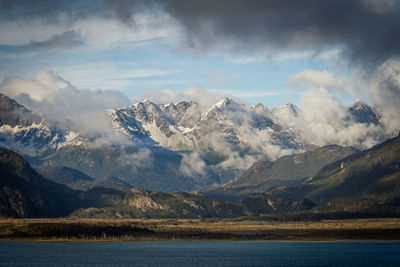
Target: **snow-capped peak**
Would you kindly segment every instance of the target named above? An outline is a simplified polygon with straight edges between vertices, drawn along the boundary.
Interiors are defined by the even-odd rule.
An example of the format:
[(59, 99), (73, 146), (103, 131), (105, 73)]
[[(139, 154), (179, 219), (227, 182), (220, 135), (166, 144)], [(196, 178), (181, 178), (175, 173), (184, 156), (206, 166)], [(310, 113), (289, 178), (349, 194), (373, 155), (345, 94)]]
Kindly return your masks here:
[(216, 102), (217, 103), (213, 106), (215, 107), (222, 108), (227, 106), (231, 104), (232, 102), (233, 104), (233, 100), (229, 98), (224, 98), (226, 99), (222, 99)]

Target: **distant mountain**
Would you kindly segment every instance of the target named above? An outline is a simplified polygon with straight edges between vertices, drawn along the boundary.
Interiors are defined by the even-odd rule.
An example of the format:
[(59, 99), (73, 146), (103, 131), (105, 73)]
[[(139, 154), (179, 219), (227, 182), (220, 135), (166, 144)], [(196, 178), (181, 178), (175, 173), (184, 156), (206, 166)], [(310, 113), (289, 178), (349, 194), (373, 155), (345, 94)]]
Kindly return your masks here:
[(239, 104), (227, 98), (218, 102), (206, 111), (202, 111), (197, 103), (184, 101), (177, 104), (159, 105), (146, 100), (126, 108), (109, 110), (108, 113), (112, 119), (115, 127), (131, 137), (138, 137), (152, 142), (156, 142), (162, 146), (177, 150), (186, 150), (211, 149), (223, 153), (219, 146), (224, 144), (237, 148), (238, 146), (247, 147), (257, 152), (259, 143), (255, 144), (254, 139), (260, 140), (258, 142), (269, 142), (283, 149), (302, 150), (307, 148), (310, 144), (298, 137), (294, 131), (277, 123), (273, 115), (266, 107), (261, 104), (251, 107)]
[[(360, 123), (367, 124), (382, 125), (382, 113), (377, 110), (375, 106), (368, 105), (368, 104), (362, 101), (358, 100), (351, 106), (346, 109), (347, 116), (346, 119), (351, 123)], [(292, 104), (287, 104), (282, 106), (273, 108), (271, 111), (272, 113), (279, 122), (286, 124), (292, 127), (295, 127), (294, 122), (301, 114), (302, 110), (296, 106)]]
[(49, 168), (41, 172), (42, 175), (48, 179), (58, 183), (66, 185), (73, 189), (78, 190), (84, 190), (86, 191), (94, 187), (101, 187), (119, 190), (124, 190), (133, 187), (127, 183), (116, 177), (110, 176), (103, 178), (99, 179), (95, 179), (77, 170), (63, 166), (64, 167), (57, 167)]
[[(399, 156), (400, 136), (368, 150), (356, 153), (328, 165), (323, 168), (312, 178), (295, 187), (280, 187), (269, 193), (252, 193), (240, 202), (232, 202), (207, 198), (202, 193), (195, 191), (189, 193), (183, 192), (152, 192), (147, 190), (134, 188), (122, 190), (100, 187), (94, 187), (86, 192), (73, 190), (67, 187), (45, 179), (41, 175), (34, 171), (24, 159), (16, 153), (6, 149), (0, 149), (0, 217), (50, 217), (69, 216), (83, 218), (191, 218), (254, 216), (265, 215), (284, 218), (288, 216), (292, 218), (306, 218), (344, 210), (348, 214), (362, 212), (371, 216), (393, 212), (389, 214), (400, 214), (400, 170)], [(106, 183), (119, 184), (119, 180), (113, 177), (104, 179)], [(304, 154), (299, 160), (305, 160)], [(68, 169), (65, 173), (74, 172)], [(329, 147), (324, 149), (333, 149)]]
[(58, 166), (54, 167), (51, 167), (41, 171), (41, 174), (47, 179), (54, 181), (54, 182), (66, 185), (73, 189), (80, 190), (87, 190), (91, 188), (93, 183), (95, 179), (75, 169), (63, 166)]
[(169, 191), (174, 190), (189, 190), (207, 188), (210, 184), (219, 183), (219, 177), (216, 171), (203, 176), (191, 177), (180, 171), (182, 155), (159, 146), (152, 142), (145, 142), (139, 138), (132, 139), (130, 144), (117, 144), (97, 142), (96, 137), (90, 136), (83, 136), (77, 133), (52, 127), (42, 115), (33, 112), (4, 95), (0, 95), (0, 144), (24, 155), (34, 167), (45, 174), (49, 179), (69, 186), (73, 188), (86, 190), (90, 188), (92, 184), (81, 179), (82, 175), (96, 179), (102, 179), (109, 176), (117, 177), (124, 182), (133, 186), (155, 190)]
[(55, 127), (51, 127), (43, 116), (27, 109), (8, 97), (0, 93), (0, 143), (3, 147), (7, 147), (11, 149), (17, 150), (23, 153), (34, 155), (49, 150), (54, 150), (62, 146), (72, 142), (76, 134), (68, 131), (63, 131)]
[(284, 197), (298, 197), (307, 198), (326, 207), (327, 210), (334, 209), (345, 210), (382, 209), (386, 206), (391, 206), (398, 207), (400, 203), (400, 136), (373, 147), (368, 150), (356, 153), (326, 166), (311, 178), (299, 186), (293, 187), (283, 187), (274, 191), (274, 194)]
[(91, 187), (98, 187), (109, 188), (122, 191), (123, 190), (128, 189), (133, 187), (129, 184), (121, 180), (116, 177), (112, 176), (109, 176), (102, 179), (95, 180), (92, 184)]
[(58, 184), (43, 178), (41, 175), (34, 171), (24, 159), (16, 153), (8, 149), (0, 148), (0, 217), (56, 217), (65, 216), (81, 206), (80, 192), (71, 189), (66, 186)]
[(269, 192), (275, 188), (281, 186), (293, 186), (298, 185), (314, 175), (324, 166), (357, 152), (357, 150), (351, 147), (344, 147), (332, 145), (306, 152), (292, 155), (284, 156), (274, 161), (264, 161), (255, 163), (240, 177), (227, 185), (207, 191), (206, 196), (227, 199), (242, 199), (250, 194), (257, 193), (265, 193)]
[(294, 119), (299, 116), (300, 110), (297, 106), (296, 106), (292, 104), (287, 104), (282, 106), (273, 108), (271, 111), (274, 116), (283, 123), (285, 123), (290, 126), (293, 126)]
[[(290, 211), (301, 209), (308, 209), (314, 206), (311, 202), (296, 199), (290, 200), (261, 194), (254, 196), (242, 202), (230, 202), (209, 199), (198, 192), (189, 193), (176, 191), (171, 193), (153, 192), (138, 188), (123, 189), (129, 185), (114, 177), (109, 177), (102, 180), (95, 180), (93, 186), (97, 185), (86, 192), (73, 190), (63, 185), (55, 183), (44, 178), (30, 167), (29, 163), (16, 153), (6, 149), (0, 148), (0, 217), (58, 217), (71, 216), (76, 217), (117, 218), (139, 218), (143, 217), (164, 218), (234, 217), (250, 215), (257, 215), (266, 213)], [(71, 174), (89, 182), (93, 181), (75, 170), (63, 168), (62, 172), (67, 176)], [(101, 185), (112, 186), (117, 185), (121, 190), (101, 187)]]
[[(85, 135), (71, 130), (57, 127), (43, 116), (27, 109), (6, 96), (0, 94), (0, 145), (21, 153), (36, 169), (52, 180), (68, 185), (72, 188), (87, 190), (93, 185), (71, 170), (72, 169), (95, 180), (107, 177), (115, 177), (129, 185), (154, 191), (197, 190), (205, 190), (211, 187), (226, 184), (238, 177), (255, 161), (276, 159), (281, 156), (316, 149), (315, 145), (303, 138), (301, 131), (295, 129), (288, 118), (298, 116), (302, 111), (293, 105), (288, 105), (270, 110), (260, 103), (252, 107), (237, 103), (230, 99), (224, 99), (206, 109), (193, 102), (183, 102), (168, 105), (156, 104), (146, 100), (129, 107), (105, 111), (109, 116), (118, 134), (123, 133), (128, 137), (121, 142), (103, 139), (100, 134)], [(358, 121), (375, 123), (380, 117), (376, 110), (365, 104), (359, 103), (348, 111), (349, 122)]]
[(356, 122), (362, 123), (373, 124), (377, 125), (381, 123), (382, 115), (374, 106), (371, 106), (361, 101), (356, 101), (348, 110), (349, 115), (350, 114), (349, 119)]
[[(102, 179), (109, 176), (117, 177), (121, 180), (135, 187), (146, 188), (156, 191), (191, 190), (204, 187), (211, 181), (205, 180), (201, 180), (203, 177), (194, 178), (189, 176), (185, 176), (180, 170), (180, 165), (182, 160), (182, 156), (175, 152), (159, 147), (150, 147), (150, 148), (134, 146), (129, 147), (117, 145), (104, 145), (95, 147), (82, 145), (83, 146), (67, 146), (59, 149), (42, 160), (34, 166), (44, 170), (57, 166), (64, 166), (78, 170), (95, 179)], [(208, 179), (208, 177), (203, 178)]]

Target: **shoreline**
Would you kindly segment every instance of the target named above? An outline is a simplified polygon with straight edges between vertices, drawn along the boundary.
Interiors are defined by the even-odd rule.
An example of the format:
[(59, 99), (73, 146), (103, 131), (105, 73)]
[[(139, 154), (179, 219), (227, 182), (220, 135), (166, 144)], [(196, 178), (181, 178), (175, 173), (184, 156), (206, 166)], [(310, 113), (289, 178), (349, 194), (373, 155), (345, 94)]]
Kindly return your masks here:
[(5, 240), (0, 240), (0, 244), (7, 242), (27, 242), (50, 243), (119, 243), (142, 242), (196, 242), (267, 242), (298, 243), (400, 243), (400, 239), (393, 240), (379, 239), (378, 240), (372, 239), (360, 239), (332, 240), (164, 240), (166, 239), (160, 240), (57, 240), (47, 239), (43, 240), (19, 239), (3, 239)]
[(266, 242), (359, 242), (375, 241), (379, 242), (400, 241), (400, 218), (372, 219), (331, 220), (323, 221), (280, 222), (225, 219), (211, 219), (207, 221), (196, 219), (138, 219), (118, 220), (57, 218), (59, 219), (0, 219), (0, 241), (43, 242), (128, 242), (195, 241), (219, 241), (234, 242), (243, 241)]

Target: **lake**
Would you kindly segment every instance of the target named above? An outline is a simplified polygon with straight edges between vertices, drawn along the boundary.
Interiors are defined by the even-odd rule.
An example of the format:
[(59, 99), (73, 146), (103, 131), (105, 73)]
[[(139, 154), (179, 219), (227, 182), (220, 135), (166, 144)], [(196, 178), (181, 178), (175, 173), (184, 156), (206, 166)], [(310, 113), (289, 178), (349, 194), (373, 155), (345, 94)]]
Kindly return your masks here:
[(250, 266), (400, 266), (400, 242), (371, 242), (366, 242), (103, 242), (0, 242), (0, 265), (5, 266), (132, 266)]

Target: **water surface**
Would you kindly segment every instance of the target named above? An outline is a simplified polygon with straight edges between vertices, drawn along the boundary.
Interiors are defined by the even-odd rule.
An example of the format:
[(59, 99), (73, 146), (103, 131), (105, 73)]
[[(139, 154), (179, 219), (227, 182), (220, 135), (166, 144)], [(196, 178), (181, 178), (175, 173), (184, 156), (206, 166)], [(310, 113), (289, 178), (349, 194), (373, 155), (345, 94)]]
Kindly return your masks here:
[(400, 266), (400, 242), (112, 242), (108, 243), (86, 242), (0, 242), (0, 265), (5, 266)]

